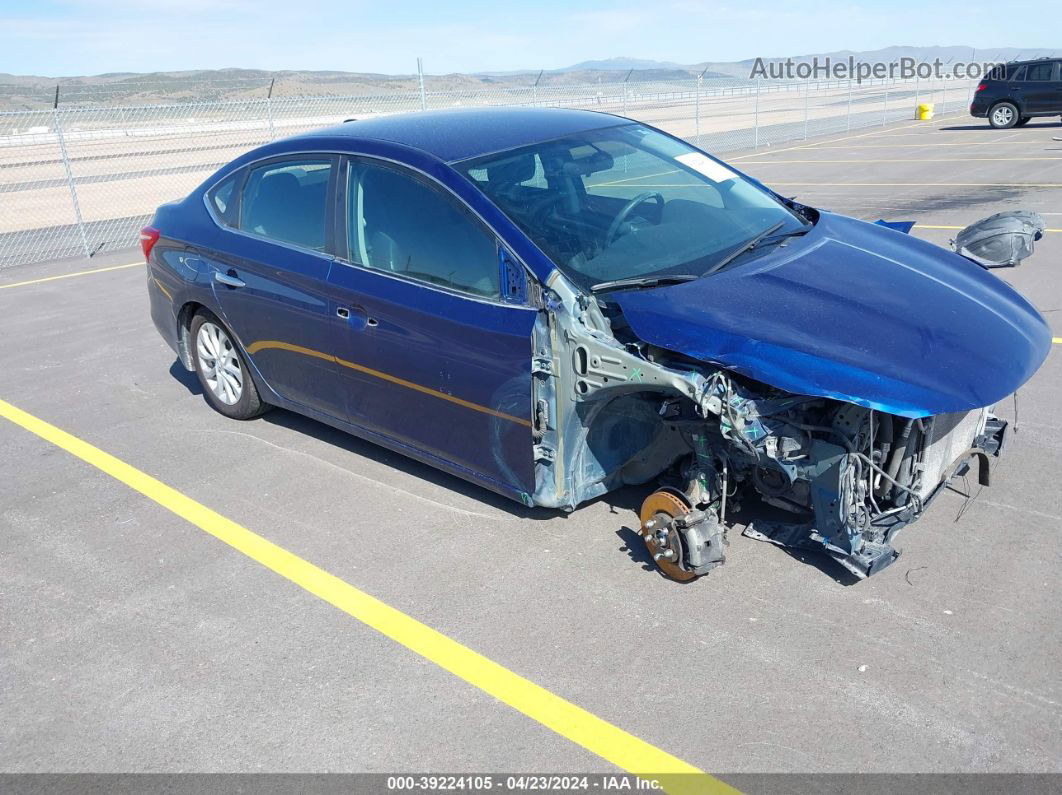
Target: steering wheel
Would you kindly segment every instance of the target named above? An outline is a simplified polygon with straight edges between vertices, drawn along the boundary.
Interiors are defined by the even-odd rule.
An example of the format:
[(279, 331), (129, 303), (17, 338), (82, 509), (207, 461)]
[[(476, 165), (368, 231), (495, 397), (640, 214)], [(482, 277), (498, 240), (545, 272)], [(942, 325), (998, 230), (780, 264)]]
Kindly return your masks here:
[(631, 199), (620, 211), (612, 221), (605, 236), (604, 247), (606, 248), (612, 244), (620, 228), (637, 207), (650, 200), (655, 200), (659, 206), (658, 214), (661, 219), (665, 202), (663, 196), (658, 192), (644, 192)]

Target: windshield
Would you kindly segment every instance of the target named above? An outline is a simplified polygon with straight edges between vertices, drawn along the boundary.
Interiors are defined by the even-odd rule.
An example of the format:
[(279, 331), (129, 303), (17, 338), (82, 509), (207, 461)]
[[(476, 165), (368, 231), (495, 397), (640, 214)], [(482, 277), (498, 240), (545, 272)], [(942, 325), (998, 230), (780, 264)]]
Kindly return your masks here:
[(776, 225), (781, 234), (801, 229), (807, 223), (775, 199), (717, 161), (682, 142), (641, 125), (632, 124), (591, 131), (462, 162), (455, 165), (503, 210), (564, 272), (584, 288), (615, 280), (676, 275), (701, 275), (738, 246)]

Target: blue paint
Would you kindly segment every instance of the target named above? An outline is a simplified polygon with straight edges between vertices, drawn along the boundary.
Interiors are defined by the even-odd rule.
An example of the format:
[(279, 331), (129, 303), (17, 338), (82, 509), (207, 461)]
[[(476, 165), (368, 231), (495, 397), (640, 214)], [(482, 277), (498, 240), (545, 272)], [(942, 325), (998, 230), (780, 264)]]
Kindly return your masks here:
[[(321, 353), (320, 358), (269, 347), (249, 357), (252, 376), (267, 399), (479, 483), (520, 501), (535, 490), (531, 427), (531, 336), (539, 311), (527, 303), (532, 290), (519, 262), (543, 285), (555, 270), (554, 264), (474, 184), (450, 167), (452, 162), (596, 128), (625, 124), (627, 120), (593, 112), (534, 109), (492, 109), (429, 113), (359, 121), (272, 143), (235, 159), (182, 201), (160, 207), (153, 222), (163, 233), (149, 264), (149, 285), (156, 277), (172, 296), (149, 287), (152, 319), (169, 345), (179, 348), (178, 315), (187, 302), (200, 303), (230, 323), (240, 345), (274, 339)], [(825, 213), (806, 236), (755, 253), (712, 277), (670, 287), (612, 294), (639, 338), (796, 393), (831, 397), (911, 417), (982, 407), (1005, 397), (1028, 379), (1047, 355), (1051, 338), (1043, 319), (1021, 296), (982, 268), (957, 255), (889, 229)], [(493, 228), (512, 257), (499, 257), (505, 302), (484, 301), (346, 264), (344, 213), (331, 214), (326, 252), (302, 251), (218, 227), (205, 208), (204, 190), (254, 160), (297, 153), (350, 153), (391, 160), (436, 179)], [(332, 356), (489, 409), (481, 412), (334, 362)], [(249, 287), (233, 291), (214, 282), (214, 272), (233, 270)], [(342, 189), (332, 184), (329, 201), (335, 204)], [(340, 306), (352, 310), (346, 319), (336, 314)]]
[(991, 273), (964, 258), (926, 242), (875, 225), (823, 212), (813, 231), (782, 248), (775, 247), (709, 277), (667, 288), (614, 294), (635, 334), (647, 342), (710, 362), (793, 393), (835, 398), (911, 418), (987, 406), (1014, 392), (1034, 373), (1050, 351), (1051, 334), (1042, 317), (1023, 297)]
[(367, 140), (397, 144), (424, 152), (442, 161), (453, 162), (549, 140), (574, 133), (631, 123), (628, 119), (590, 111), (531, 108), (484, 108), (431, 111), (417, 114), (386, 116), (350, 122), (301, 136), (304, 140), (314, 137), (340, 138), (359, 143)]
[(905, 234), (909, 233), (916, 224), (916, 221), (887, 221), (880, 219), (874, 222), (874, 223), (883, 227), (895, 230)]

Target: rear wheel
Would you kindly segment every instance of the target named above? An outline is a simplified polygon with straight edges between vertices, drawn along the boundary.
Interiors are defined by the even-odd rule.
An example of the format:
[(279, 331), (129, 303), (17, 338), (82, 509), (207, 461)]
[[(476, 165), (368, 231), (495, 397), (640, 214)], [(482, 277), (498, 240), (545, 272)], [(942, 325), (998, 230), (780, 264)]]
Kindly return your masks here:
[(228, 417), (241, 420), (253, 418), (263, 413), (266, 409), (260, 398), (242, 355), (228, 331), (217, 317), (203, 310), (194, 317), (190, 329), (191, 344), (196, 372), (207, 400), (214, 409)]
[(1010, 128), (1015, 126), (1020, 118), (1017, 107), (1012, 102), (1000, 102), (992, 108), (989, 114), (989, 121), (991, 126), (998, 129), (1003, 128)]

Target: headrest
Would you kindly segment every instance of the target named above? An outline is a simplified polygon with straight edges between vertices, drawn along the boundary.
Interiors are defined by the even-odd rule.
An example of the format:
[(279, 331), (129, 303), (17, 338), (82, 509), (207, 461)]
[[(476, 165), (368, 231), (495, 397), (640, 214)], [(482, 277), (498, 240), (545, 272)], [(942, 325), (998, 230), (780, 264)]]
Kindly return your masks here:
[(295, 175), (289, 172), (280, 172), (266, 176), (260, 184), (257, 197), (258, 200), (268, 199), (273, 200), (283, 197), (288, 197), (298, 192), (300, 188), (299, 182)]

